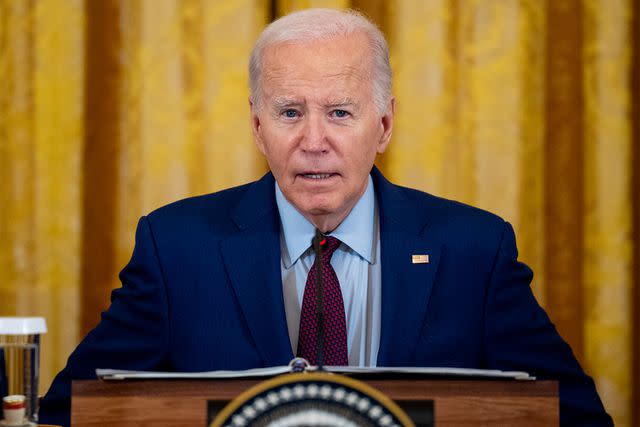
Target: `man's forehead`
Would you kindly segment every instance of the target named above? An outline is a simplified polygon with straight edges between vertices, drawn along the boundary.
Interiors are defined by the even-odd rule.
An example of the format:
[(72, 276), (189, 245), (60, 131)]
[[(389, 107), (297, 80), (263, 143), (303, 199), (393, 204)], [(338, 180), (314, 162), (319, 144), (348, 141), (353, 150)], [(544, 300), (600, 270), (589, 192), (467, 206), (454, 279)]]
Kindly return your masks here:
[[(305, 58), (303, 59), (298, 56), (290, 56), (285, 54), (277, 58), (266, 58), (262, 72), (263, 77), (265, 81), (284, 79), (304, 79), (345, 81), (354, 79), (359, 80), (368, 79), (371, 73), (369, 62), (361, 58), (348, 58), (320, 56)], [(313, 56), (313, 52), (308, 52), (309, 56)]]
[(319, 99), (334, 103), (344, 102), (347, 98), (353, 100), (360, 97), (360, 93), (367, 92), (372, 85), (369, 70), (346, 65), (334, 67), (315, 68), (310, 64), (292, 64), (275, 67), (269, 67), (264, 70), (262, 76), (262, 87), (264, 94), (280, 103), (288, 102), (304, 96)]
[[(263, 83), (280, 92), (293, 89), (298, 87), (303, 88), (309, 86), (318, 86), (319, 89), (332, 87), (339, 88), (346, 90), (351, 87), (357, 86), (370, 81), (370, 71), (364, 67), (356, 67), (346, 64), (342, 65), (337, 63), (335, 67), (327, 66), (320, 69), (309, 66), (310, 64), (291, 63), (280, 66), (266, 67), (263, 72)], [(280, 93), (279, 96), (285, 96), (290, 95), (287, 93)]]

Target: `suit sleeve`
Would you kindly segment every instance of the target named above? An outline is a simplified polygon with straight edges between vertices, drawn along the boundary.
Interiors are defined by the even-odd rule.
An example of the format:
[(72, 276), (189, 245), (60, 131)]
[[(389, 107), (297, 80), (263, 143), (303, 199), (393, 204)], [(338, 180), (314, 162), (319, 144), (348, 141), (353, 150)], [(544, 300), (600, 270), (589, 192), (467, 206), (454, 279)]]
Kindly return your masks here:
[(135, 247), (131, 260), (119, 275), (123, 286), (113, 291), (111, 297), (111, 305), (103, 314), (99, 325), (89, 333), (70, 356), (65, 367), (55, 378), (49, 390), (42, 401), (40, 411), (40, 422), (66, 426), (70, 424), (71, 381), (77, 379), (96, 379), (95, 368), (106, 368), (140, 370), (162, 370), (166, 357), (169, 337), (168, 332), (168, 306), (161, 266), (158, 259), (152, 232), (147, 217), (142, 217), (138, 224)]
[(565, 426), (613, 426), (612, 420), (605, 411), (598, 395), (593, 381), (583, 371), (569, 346), (560, 336), (544, 310), (538, 304), (529, 286), (533, 275), (526, 265), (517, 261), (517, 252), (513, 228), (505, 222), (500, 245), (496, 255), (487, 295), (485, 311), (485, 357), (490, 368), (526, 371), (540, 379), (559, 380), (560, 408), (560, 425)]

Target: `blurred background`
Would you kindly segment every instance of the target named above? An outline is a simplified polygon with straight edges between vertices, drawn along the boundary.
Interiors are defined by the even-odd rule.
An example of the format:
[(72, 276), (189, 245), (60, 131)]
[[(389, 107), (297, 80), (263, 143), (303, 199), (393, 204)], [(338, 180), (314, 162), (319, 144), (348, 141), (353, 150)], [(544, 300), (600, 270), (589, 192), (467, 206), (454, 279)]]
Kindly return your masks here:
[(535, 270), (534, 292), (589, 374), (593, 376), (606, 406), (618, 426), (640, 425), (640, 129), (639, 2), (632, 0), (363, 0), (356, 1), (250, 0), (0, 0), (0, 315), (43, 315), (50, 329), (43, 342), (41, 388), (43, 392), (80, 339), (98, 322), (112, 289), (119, 286), (117, 275), (132, 253), (136, 220), (153, 209), (176, 199), (214, 191), (256, 179), (266, 171), (266, 164), (254, 147), (250, 136), (246, 63), (252, 44), (265, 24), (284, 13), (309, 6), (357, 8), (374, 19), (390, 41), (397, 115), (392, 144), (377, 163), (392, 181), (495, 211), (515, 226), (521, 258)]

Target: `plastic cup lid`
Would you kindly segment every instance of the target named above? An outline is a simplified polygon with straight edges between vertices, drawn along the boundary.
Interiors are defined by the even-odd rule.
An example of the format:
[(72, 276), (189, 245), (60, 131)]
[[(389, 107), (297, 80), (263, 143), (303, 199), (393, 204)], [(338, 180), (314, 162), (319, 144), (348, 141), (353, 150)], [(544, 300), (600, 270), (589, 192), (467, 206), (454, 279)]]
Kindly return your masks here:
[(42, 334), (47, 332), (46, 322), (43, 317), (0, 317), (0, 334), (15, 335), (21, 335)]

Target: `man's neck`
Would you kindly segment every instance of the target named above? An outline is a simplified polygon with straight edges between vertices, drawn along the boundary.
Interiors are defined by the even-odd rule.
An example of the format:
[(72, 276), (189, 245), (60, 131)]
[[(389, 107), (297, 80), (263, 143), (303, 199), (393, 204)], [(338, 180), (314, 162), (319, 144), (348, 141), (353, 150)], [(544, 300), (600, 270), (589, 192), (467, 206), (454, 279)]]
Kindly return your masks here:
[(296, 208), (308, 221), (324, 234), (329, 234), (339, 227), (348, 216), (367, 190), (369, 182), (369, 176), (359, 195), (345, 208), (338, 212), (333, 212), (325, 214), (314, 215), (301, 212)]
[(306, 219), (310, 222), (319, 230), (324, 234), (329, 234), (335, 230), (344, 220), (349, 214), (353, 208), (352, 205), (348, 210), (338, 216), (339, 215), (330, 215), (308, 216), (301, 213)]

